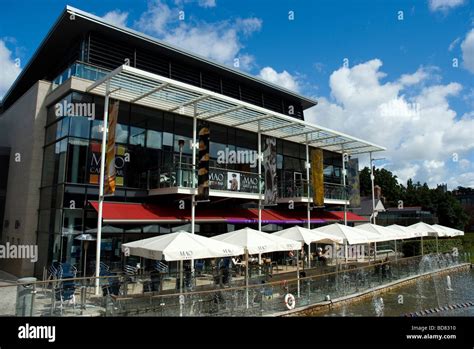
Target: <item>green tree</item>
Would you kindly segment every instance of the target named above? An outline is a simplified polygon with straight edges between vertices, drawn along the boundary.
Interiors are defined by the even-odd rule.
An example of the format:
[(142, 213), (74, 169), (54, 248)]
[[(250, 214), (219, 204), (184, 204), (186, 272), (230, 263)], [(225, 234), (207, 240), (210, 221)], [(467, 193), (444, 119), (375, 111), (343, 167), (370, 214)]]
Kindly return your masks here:
[[(382, 168), (380, 169), (375, 169), (374, 174), (374, 184), (380, 186), (382, 189), (382, 196), (385, 197), (385, 204), (389, 206), (396, 206), (399, 200), (403, 200), (403, 195), (402, 186), (398, 183), (397, 176), (392, 173), (392, 172)], [(370, 170), (367, 166), (359, 173), (360, 179), (360, 188), (362, 196), (371, 196), (371, 189)]]
[[(418, 182), (414, 183), (412, 179), (408, 179), (405, 187), (398, 183), (397, 176), (385, 169), (375, 169), (374, 173), (375, 177), (375, 185), (379, 185), (382, 189), (382, 196), (385, 197), (385, 207), (394, 207), (398, 205), (398, 201), (402, 199), (404, 207), (415, 206), (421, 206), (423, 210), (429, 211), (435, 214), (438, 218), (440, 224), (461, 229), (467, 224), (469, 217), (459, 202), (451, 192), (443, 192), (440, 188), (430, 189), (427, 184)], [(360, 171), (360, 185), (361, 195), (366, 196), (371, 196), (371, 188), (370, 169), (366, 167)], [(467, 193), (473, 191), (474, 189), (459, 187), (458, 190)]]

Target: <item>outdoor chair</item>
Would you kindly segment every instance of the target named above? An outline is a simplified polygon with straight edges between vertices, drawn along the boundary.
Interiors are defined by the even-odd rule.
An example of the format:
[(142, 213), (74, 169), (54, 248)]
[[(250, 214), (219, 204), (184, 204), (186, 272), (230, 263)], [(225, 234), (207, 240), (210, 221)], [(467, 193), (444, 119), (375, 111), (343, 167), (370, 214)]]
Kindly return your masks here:
[(77, 274), (77, 268), (73, 265), (69, 263), (61, 263), (60, 266), (59, 271), (59, 275), (58, 275), (60, 279), (67, 278), (75, 278)]
[(54, 294), (53, 313), (56, 308), (58, 302), (59, 303), (61, 316), (63, 314), (63, 310), (65, 305), (72, 305), (74, 310), (76, 305), (75, 294), (76, 286), (74, 281), (65, 279), (54, 289)]
[(118, 276), (117, 273), (111, 272), (107, 270), (105, 268), (100, 270), (100, 276), (103, 277), (107, 277), (99, 280), (102, 280), (100, 281), (104, 297), (108, 295), (113, 295), (118, 296), (120, 293), (120, 288), (121, 284)]
[(153, 267), (155, 270), (160, 272), (161, 273), (168, 273), (169, 269), (168, 265), (158, 260), (154, 262)]
[(201, 275), (204, 271), (205, 267), (205, 261), (203, 260), (196, 260), (195, 263), (195, 271), (197, 275)]

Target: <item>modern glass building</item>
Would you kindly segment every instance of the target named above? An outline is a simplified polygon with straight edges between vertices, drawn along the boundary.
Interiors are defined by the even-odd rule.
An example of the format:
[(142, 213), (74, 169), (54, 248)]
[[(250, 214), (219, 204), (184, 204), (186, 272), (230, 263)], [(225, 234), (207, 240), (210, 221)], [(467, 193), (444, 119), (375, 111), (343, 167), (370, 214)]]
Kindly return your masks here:
[[(2, 242), (38, 244), (40, 255), (35, 267), (28, 261), (0, 261), (0, 267), (17, 275), (42, 275), (43, 269), (55, 261), (81, 262), (81, 244), (75, 238), (79, 233), (97, 233), (97, 208), (103, 113), (105, 95), (120, 101), (116, 134), (116, 195), (105, 198), (101, 247), (103, 261), (112, 264), (122, 262), (121, 244), (127, 242), (180, 229), (191, 230), (191, 219), (195, 217), (194, 232), (209, 236), (246, 226), (260, 227), (269, 232), (290, 224), (314, 225), (344, 219), (340, 209), (349, 203), (343, 176), (343, 157), (354, 158), (359, 154), (381, 151), (384, 147), (304, 121), (304, 111), (318, 102), (241, 72), (197, 56), (132, 30), (112, 25), (100, 18), (67, 6), (2, 102), (0, 120), (0, 209)], [(197, 160), (192, 148), (193, 140), (197, 140), (197, 126), (205, 121), (210, 130), (209, 177), (209, 200), (194, 205), (197, 188)], [(259, 145), (268, 137), (276, 138), (276, 183), (278, 195), (276, 206), (263, 206), (263, 177)], [(313, 207), (313, 190), (309, 154), (312, 149), (323, 149), (324, 207)], [(353, 213), (348, 213), (348, 221), (362, 219)], [(96, 249), (90, 248), (91, 262)]]

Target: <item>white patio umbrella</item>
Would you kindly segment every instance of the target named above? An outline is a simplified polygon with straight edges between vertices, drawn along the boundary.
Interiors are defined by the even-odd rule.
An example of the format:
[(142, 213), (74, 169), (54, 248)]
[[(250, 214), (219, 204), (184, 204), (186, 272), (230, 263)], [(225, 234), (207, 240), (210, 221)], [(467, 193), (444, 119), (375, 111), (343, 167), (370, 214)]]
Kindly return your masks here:
[(123, 244), (122, 251), (127, 251), (132, 255), (138, 256), (150, 259), (172, 261), (179, 261), (195, 259), (216, 258), (240, 255), (243, 254), (243, 248), (195, 234), (193, 234), (183, 231), (158, 236)]
[[(180, 293), (182, 293), (183, 285), (183, 261), (194, 259), (216, 258), (234, 256), (243, 254), (244, 251), (242, 247), (215, 240), (202, 236), (182, 231), (174, 233), (170, 233), (166, 235), (153, 237), (128, 243), (122, 245), (122, 251), (133, 255), (151, 259), (159, 260), (164, 259), (167, 261), (180, 261)], [(180, 301), (180, 315), (182, 315), (182, 305)]]
[(357, 225), (356, 228), (359, 229), (367, 231), (372, 232), (380, 236), (381, 240), (379, 241), (389, 241), (402, 239), (404, 238), (404, 234), (400, 231), (391, 229), (387, 227), (382, 226), (370, 223), (363, 223), (365, 224)]
[(446, 232), (443, 230), (435, 227), (424, 222), (419, 222), (408, 226), (408, 227), (413, 229), (422, 234), (422, 236), (430, 236), (428, 235), (435, 236), (446, 236)]
[(290, 239), (297, 241), (303, 242), (308, 245), (308, 262), (310, 265), (311, 251), (311, 243), (317, 242), (324, 243), (330, 243), (328, 244), (338, 243), (343, 244), (343, 238), (338, 236), (328, 234), (318, 231), (310, 230), (310, 229), (298, 226), (293, 227), (289, 228), (278, 231), (272, 234), (274, 235)]
[(439, 228), (437, 228), (424, 222), (419, 222), (409, 226), (409, 227), (414, 229), (423, 234), (421, 238), (421, 242), (422, 256), (423, 254), (423, 236), (429, 236), (427, 235), (435, 236), (436, 240), (436, 249), (438, 254), (438, 237), (443, 236), (447, 236), (447, 233), (443, 230)]
[(332, 243), (334, 242), (339, 243), (343, 243), (343, 238), (339, 236), (334, 235), (325, 233), (321, 231), (311, 230), (310, 229), (298, 226), (293, 227), (289, 228), (278, 231), (272, 234), (278, 236), (302, 242), (309, 244), (315, 242), (328, 243)]
[(343, 238), (349, 245), (356, 244), (366, 244), (372, 242), (383, 241), (381, 237), (377, 234), (356, 228), (344, 225), (337, 223), (332, 224), (316, 228), (311, 231), (321, 232)]
[(460, 236), (464, 235), (464, 231), (449, 227), (437, 224), (432, 225), (432, 226), (438, 229), (440, 229), (444, 231), (448, 234), (447, 236), (451, 237), (456, 236)]
[[(245, 278), (246, 288), (246, 298), (247, 308), (249, 307), (248, 292), (248, 254), (257, 254), (280, 251), (285, 251), (300, 250), (302, 246), (301, 242), (284, 238), (256, 230), (247, 227), (242, 229), (212, 237), (211, 239), (229, 243), (244, 248), (245, 252), (246, 274)], [(298, 261), (297, 263), (297, 278), (299, 278)], [(298, 297), (299, 295), (299, 281), (298, 283)]]
[[(368, 231), (379, 235), (383, 239), (385, 239), (381, 241), (395, 241), (395, 259), (397, 259), (397, 240), (403, 239), (405, 234), (398, 230), (394, 230), (387, 227), (382, 226), (370, 223), (363, 223), (365, 224), (357, 225), (357, 229)], [(377, 246), (375, 241), (374, 258), (375, 260), (376, 254)]]
[(368, 231), (344, 225), (338, 223), (334, 223), (329, 225), (324, 226), (313, 229), (313, 231), (320, 231), (324, 233), (335, 235), (344, 238), (345, 258), (347, 263), (347, 245), (362, 244), (368, 244), (374, 242), (385, 241), (378, 234)]
[(423, 234), (419, 232), (415, 229), (408, 227), (395, 224), (393, 224), (386, 227), (389, 228), (393, 230), (396, 230), (403, 234), (403, 239), (409, 239), (423, 236)]

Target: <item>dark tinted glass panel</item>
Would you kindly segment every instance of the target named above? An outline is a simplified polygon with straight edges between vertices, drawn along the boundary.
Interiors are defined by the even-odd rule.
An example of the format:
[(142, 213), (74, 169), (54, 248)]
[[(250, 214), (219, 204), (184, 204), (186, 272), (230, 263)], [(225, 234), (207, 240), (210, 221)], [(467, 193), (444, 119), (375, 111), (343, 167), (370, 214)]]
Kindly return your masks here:
[(88, 141), (80, 139), (73, 139), (69, 139), (68, 152), (67, 178), (67, 182), (74, 183), (86, 183), (86, 165), (88, 150)]

